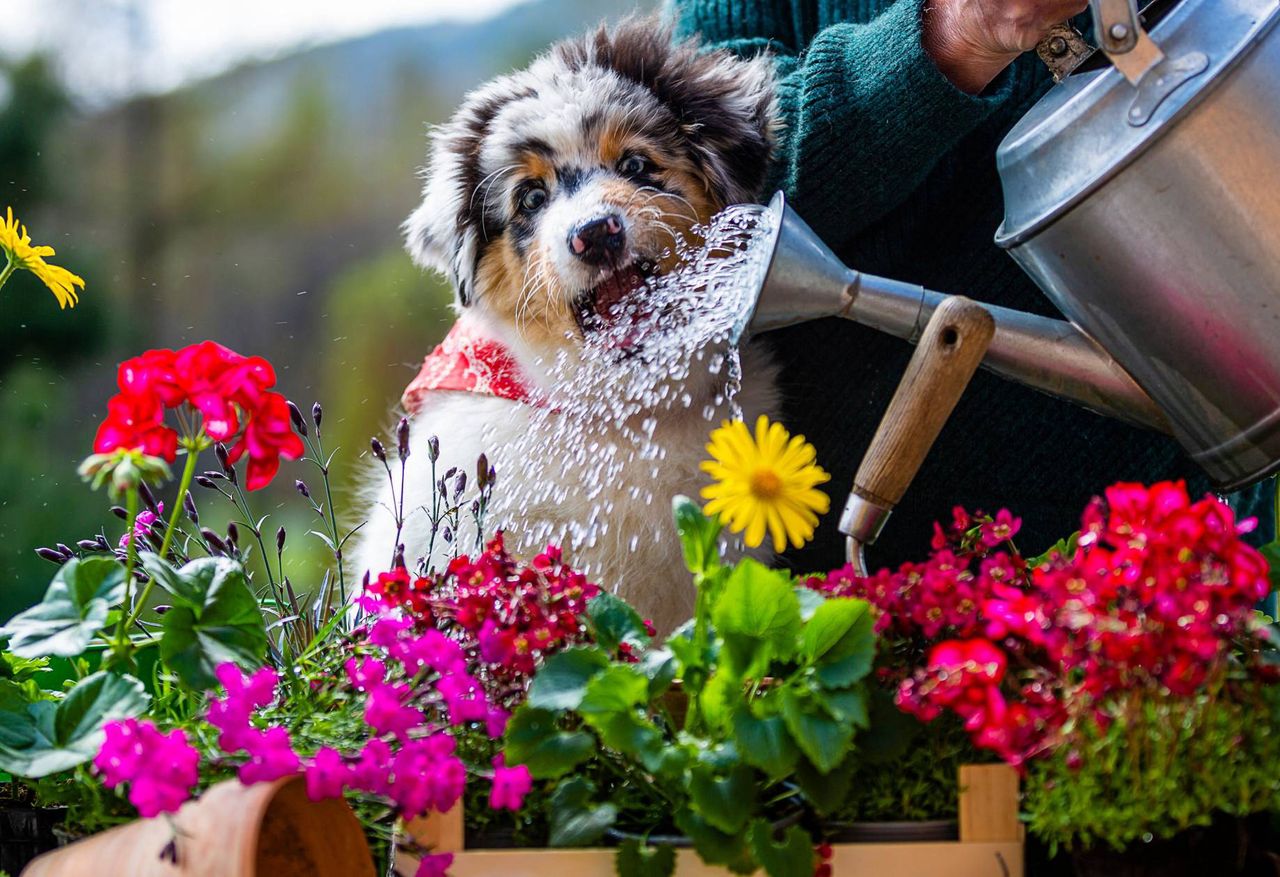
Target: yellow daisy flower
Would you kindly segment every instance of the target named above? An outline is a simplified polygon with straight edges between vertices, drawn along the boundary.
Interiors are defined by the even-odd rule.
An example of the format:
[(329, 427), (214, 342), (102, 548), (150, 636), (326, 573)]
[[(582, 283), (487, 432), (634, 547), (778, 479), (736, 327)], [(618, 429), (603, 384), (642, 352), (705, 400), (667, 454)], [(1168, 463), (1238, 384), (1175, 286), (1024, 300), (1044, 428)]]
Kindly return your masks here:
[(45, 257), (56, 255), (54, 249), (48, 246), (32, 246), (30, 237), (25, 228), (15, 218), (10, 206), (5, 218), (0, 220), (0, 247), (7, 259), (7, 264), (0, 272), (0, 288), (14, 271), (24, 269), (30, 271), (45, 284), (56, 297), (61, 308), (74, 307), (78, 300), (77, 286), (83, 289), (85, 284), (83, 279), (65, 268), (47, 263)]
[(815, 487), (830, 480), (830, 475), (816, 464), (816, 450), (801, 435), (791, 436), (785, 428), (761, 415), (756, 422), (754, 438), (743, 421), (726, 422), (712, 432), (706, 448), (713, 459), (702, 463), (700, 467), (716, 481), (701, 490), (701, 496), (708, 501), (704, 509), (707, 515), (720, 515), (733, 533), (745, 532), (744, 540), (749, 547), (758, 547), (769, 531), (775, 551), (784, 551), (788, 542), (798, 548), (812, 538), (819, 516), (829, 510), (830, 498)]

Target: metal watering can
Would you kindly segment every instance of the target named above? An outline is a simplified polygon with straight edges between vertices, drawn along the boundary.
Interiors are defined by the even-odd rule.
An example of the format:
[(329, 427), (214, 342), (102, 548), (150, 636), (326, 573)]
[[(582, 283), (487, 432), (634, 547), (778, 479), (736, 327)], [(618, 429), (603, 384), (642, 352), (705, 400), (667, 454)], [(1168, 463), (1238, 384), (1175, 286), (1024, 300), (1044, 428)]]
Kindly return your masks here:
[[(1147, 33), (1132, 0), (1092, 0), (1096, 40), (1112, 65), (1066, 76), (1011, 130), (997, 153), (1007, 211), (996, 237), (1071, 322), (987, 306), (995, 326), (991, 336), (949, 313), (945, 330), (933, 332), (953, 354), (966, 333), (975, 337), (962, 358), (1022, 383), (1116, 418), (1171, 433), (1224, 492), (1246, 486), (1280, 469), (1280, 33), (1280, 0), (1182, 0)], [(861, 273), (844, 266), (777, 194), (769, 206), (772, 261), (755, 300), (739, 320), (743, 332), (752, 334), (822, 317), (841, 316), (916, 343), (946, 296), (911, 284)], [(908, 472), (867, 487), (862, 476), (889, 450), (903, 451), (902, 437), (877, 435), (841, 521), (854, 561), (875, 536), (942, 425), (925, 428), (924, 450), (906, 454)], [(1040, 51), (1063, 74), (1077, 60), (1082, 40), (1063, 26)], [(921, 396), (904, 381), (898, 396)], [(889, 413), (910, 404), (896, 396)]]

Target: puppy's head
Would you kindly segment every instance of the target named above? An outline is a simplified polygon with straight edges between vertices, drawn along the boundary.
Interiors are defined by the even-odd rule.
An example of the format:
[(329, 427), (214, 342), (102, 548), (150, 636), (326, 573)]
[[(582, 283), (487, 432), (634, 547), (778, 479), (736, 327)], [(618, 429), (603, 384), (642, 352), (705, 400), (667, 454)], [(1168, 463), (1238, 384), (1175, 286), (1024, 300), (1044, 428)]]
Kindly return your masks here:
[(775, 126), (774, 88), (767, 59), (744, 61), (722, 52), (701, 52), (691, 43), (673, 44), (670, 32), (651, 20), (633, 20), (577, 40), (560, 43), (525, 70), (498, 79), (470, 94), (450, 122), (434, 133), (422, 203), (406, 222), (408, 248), (419, 263), (448, 272), (456, 286), (460, 307), (472, 307), (513, 330), (536, 350), (556, 350), (580, 341), (625, 300), (643, 294), (645, 276), (671, 268), (678, 256), (675, 243), (728, 204), (756, 199), (763, 184)]

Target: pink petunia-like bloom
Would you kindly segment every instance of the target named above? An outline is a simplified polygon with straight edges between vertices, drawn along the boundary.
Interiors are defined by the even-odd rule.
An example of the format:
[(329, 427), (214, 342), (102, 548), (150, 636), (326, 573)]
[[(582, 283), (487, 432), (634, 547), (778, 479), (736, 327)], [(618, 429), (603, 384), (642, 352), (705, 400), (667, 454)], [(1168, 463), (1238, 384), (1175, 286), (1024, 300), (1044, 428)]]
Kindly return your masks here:
[(438, 853), (423, 855), (415, 872), (415, 877), (447, 877), (448, 869), (452, 866), (454, 859), (454, 853)]
[(512, 767), (506, 766), (504, 755), (500, 754), (493, 759), (494, 770), (493, 783), (489, 801), (491, 809), (505, 809), (515, 812), (522, 808), (525, 797), (532, 788), (532, 778), (528, 769), (523, 764)]
[(149, 509), (143, 510), (137, 514), (133, 530), (125, 532), (121, 537), (118, 544), (119, 549), (125, 549), (129, 546), (132, 535), (143, 541), (139, 542), (139, 550), (145, 545), (146, 538), (151, 528), (164, 512), (164, 502), (157, 502), (158, 511), (154, 512)]
[(151, 722), (128, 719), (109, 723), (105, 728), (106, 738), (94, 762), (107, 788), (114, 788), (123, 783), (130, 783), (129, 799), (145, 819), (166, 812), (176, 812), (191, 796), (191, 789), (198, 781), (199, 752), (189, 744), (182, 728), (163, 733)]
[(364, 716), (369, 725), (380, 734), (392, 734), (402, 738), (411, 730), (423, 724), (424, 717), (420, 711), (404, 704), (411, 692), (408, 684), (388, 685), (383, 684), (369, 689)]
[(359, 658), (351, 658), (346, 661), (344, 667), (351, 684), (357, 691), (366, 692), (376, 687), (381, 686), (386, 676), (386, 665), (380, 660), (370, 657)]
[(308, 797), (313, 801), (341, 797), (345, 787), (352, 777), (352, 771), (343, 757), (338, 751), (330, 747), (322, 747), (315, 754), (311, 762), (305, 769), (305, 774)]
[(298, 773), (301, 761), (293, 750), (290, 736), (287, 730), (281, 727), (273, 727), (264, 731), (253, 729), (245, 735), (245, 748), (251, 759), (239, 768), (238, 775), (242, 783), (248, 785), (260, 782), (267, 782)]
[(246, 749), (252, 741), (254, 729), (251, 724), (251, 716), (255, 710), (269, 705), (274, 702), (278, 676), (272, 668), (264, 667), (247, 676), (233, 662), (224, 662), (215, 669), (215, 675), (226, 691), (225, 698), (210, 698), (206, 719), (212, 725), (220, 730), (219, 746), (227, 752), (236, 752)]

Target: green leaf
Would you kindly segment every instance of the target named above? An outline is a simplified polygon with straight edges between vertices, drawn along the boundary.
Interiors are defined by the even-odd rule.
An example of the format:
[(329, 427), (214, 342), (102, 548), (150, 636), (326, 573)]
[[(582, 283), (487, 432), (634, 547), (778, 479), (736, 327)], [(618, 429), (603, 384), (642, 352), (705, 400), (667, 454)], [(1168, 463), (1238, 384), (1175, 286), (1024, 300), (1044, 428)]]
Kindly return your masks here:
[(177, 598), (177, 604), (164, 615), (160, 651), (161, 660), (194, 690), (216, 687), (215, 668), (225, 662), (232, 662), (246, 669), (261, 667), (266, 651), (267, 641), (264, 619), (241, 566), (230, 558), (202, 558), (189, 563), (176, 572), (178, 584), (159, 582)]
[(761, 819), (752, 821), (748, 834), (750, 848), (756, 859), (769, 877), (812, 877), (815, 871), (816, 859), (812, 840), (804, 829), (797, 825), (790, 826), (783, 836), (782, 843), (775, 843), (773, 839), (774, 831), (770, 824)]
[(73, 559), (64, 564), (54, 576), (41, 602), (11, 619), (2, 632), (10, 638), (9, 651), (22, 658), (35, 658), (48, 656), (73, 657), (81, 654), (107, 622), (110, 609), (122, 600), (124, 595), (124, 570), (114, 558), (93, 557), (84, 559)]
[(788, 732), (783, 719), (779, 716), (757, 717), (744, 704), (734, 711), (732, 725), (734, 739), (744, 761), (764, 771), (771, 777), (778, 778), (790, 773), (799, 758), (800, 753)]
[(793, 740), (820, 773), (828, 773), (837, 767), (850, 750), (854, 730), (852, 725), (841, 722), (829, 716), (824, 709), (807, 695), (789, 690), (782, 694), (782, 715)]
[(830, 598), (817, 607), (810, 619), (804, 626), (801, 638), (801, 654), (812, 663), (824, 656), (841, 641), (861, 616), (868, 613), (869, 606), (865, 601), (848, 598)]
[(790, 577), (786, 572), (770, 569), (751, 558), (744, 558), (732, 572), (713, 608), (713, 619), (717, 632), (721, 634), (730, 650), (734, 664), (741, 671), (766, 665), (770, 657), (785, 660), (794, 655), (797, 637), (801, 629), (800, 602), (791, 585)]
[(575, 710), (580, 705), (588, 683), (609, 666), (608, 656), (600, 649), (593, 647), (574, 647), (556, 654), (549, 658), (534, 677), (528, 691), (528, 703), (532, 706), (545, 709), (564, 711)]
[(551, 711), (531, 707), (526, 704), (518, 708), (509, 722), (504, 735), (504, 751), (510, 764), (524, 764), (535, 778), (552, 779), (562, 776), (589, 758), (596, 750), (597, 742), (591, 734), (582, 731), (564, 732), (557, 727), (555, 714)]
[(618, 814), (617, 807), (611, 803), (596, 804), (593, 800), (597, 790), (593, 782), (584, 778), (576, 777), (560, 783), (550, 797), (548, 804), (550, 826), (548, 842), (551, 847), (587, 846), (597, 842), (616, 821)]
[(847, 756), (838, 767), (826, 774), (820, 773), (807, 759), (802, 759), (798, 762), (793, 776), (795, 781), (807, 799), (820, 814), (829, 814), (842, 807), (848, 800), (852, 779), (857, 767), (857, 759)]
[(75, 767), (88, 761), (96, 755), (106, 737), (103, 728), (110, 721), (138, 715), (146, 709), (149, 699), (141, 682), (133, 677), (99, 672), (80, 680), (60, 701), (39, 701), (28, 704), (24, 712), (0, 712), (0, 769), (23, 778), (38, 778)]
[[(819, 662), (816, 675), (820, 683), (829, 688), (843, 688), (863, 679), (870, 673), (875, 659), (877, 641), (874, 629), (874, 618), (871, 612), (865, 611), (856, 618), (854, 622), (838, 641), (828, 649)], [(856, 601), (866, 606), (864, 601)]]
[(718, 519), (707, 517), (696, 503), (688, 497), (678, 495), (673, 498), (673, 514), (686, 565), (690, 572), (696, 575), (705, 574), (720, 565), (718, 542), (721, 526)]
[(700, 815), (689, 807), (684, 807), (675, 813), (675, 822), (678, 829), (691, 840), (698, 855), (707, 865), (721, 865), (738, 874), (751, 874), (757, 869), (747, 846), (745, 833), (727, 834), (715, 828)]
[(819, 607), (827, 602), (827, 598), (821, 593), (809, 587), (798, 586), (793, 588), (800, 602), (802, 622), (808, 622)]
[(861, 687), (837, 690), (827, 690), (815, 692), (815, 696), (833, 718), (842, 723), (850, 723), (859, 728), (867, 728), (869, 724), (868, 706), (865, 694)]
[(691, 770), (688, 788), (693, 806), (707, 823), (726, 834), (736, 834), (745, 826), (747, 819), (755, 805), (756, 789), (753, 771), (747, 765), (739, 764), (722, 776), (704, 765), (697, 765)]
[(625, 754), (641, 756), (646, 759), (656, 759), (661, 745), (661, 734), (656, 726), (640, 715), (639, 707), (648, 703), (649, 681), (634, 665), (613, 665), (590, 681), (578, 709), (586, 723), (596, 730), (605, 745)]
[(669, 845), (650, 846), (635, 839), (628, 839), (619, 846), (615, 861), (616, 873), (621, 877), (670, 877), (675, 873), (676, 857), (675, 850)]
[(873, 685), (871, 691), (869, 728), (858, 735), (858, 749), (861, 756), (867, 763), (886, 764), (897, 761), (905, 755), (925, 727), (923, 723), (898, 709), (894, 702), (892, 693)]
[(665, 647), (646, 651), (642, 656), (638, 667), (649, 681), (649, 694), (650, 698), (658, 697), (669, 689), (675, 678), (677, 667), (676, 661), (671, 649)]
[(641, 617), (629, 604), (607, 591), (602, 591), (588, 602), (587, 616), (596, 643), (607, 652), (613, 653), (623, 642), (642, 648), (649, 644), (650, 639)]

